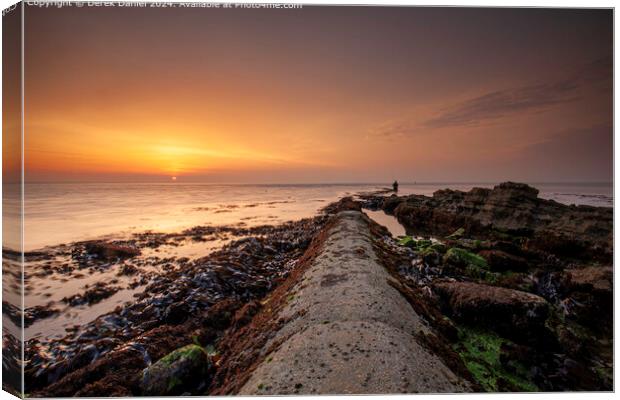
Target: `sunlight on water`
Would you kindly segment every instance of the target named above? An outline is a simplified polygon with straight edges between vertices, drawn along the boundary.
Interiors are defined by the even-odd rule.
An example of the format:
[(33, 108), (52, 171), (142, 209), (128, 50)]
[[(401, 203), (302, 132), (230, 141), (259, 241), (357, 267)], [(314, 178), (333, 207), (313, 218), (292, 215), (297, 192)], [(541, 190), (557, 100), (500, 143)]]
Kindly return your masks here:
[[(116, 238), (129, 233), (147, 231), (173, 232), (199, 225), (225, 225), (243, 223), (249, 226), (278, 223), (313, 216), (325, 205), (345, 195), (381, 189), (382, 185), (374, 184), (339, 185), (221, 185), (169, 183), (161, 184), (141, 184), (108, 183), (104, 184), (28, 184), (25, 191), (25, 250), (39, 249), (48, 246), (112, 235)], [(601, 206), (612, 206), (612, 185), (536, 185), (541, 191), (540, 197), (551, 199), (568, 204), (587, 204)], [(492, 187), (492, 184), (401, 184), (399, 194), (419, 194), (430, 195), (437, 190), (449, 187), (460, 190), (468, 190), (475, 186)]]

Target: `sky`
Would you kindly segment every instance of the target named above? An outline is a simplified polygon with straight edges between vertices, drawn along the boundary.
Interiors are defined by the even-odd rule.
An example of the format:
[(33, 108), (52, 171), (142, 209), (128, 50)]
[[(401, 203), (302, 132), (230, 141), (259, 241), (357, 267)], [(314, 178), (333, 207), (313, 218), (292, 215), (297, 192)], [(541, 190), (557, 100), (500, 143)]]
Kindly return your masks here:
[(25, 164), (27, 181), (154, 181), (256, 183), (385, 182), (394, 180), (425, 182), (495, 182), (509, 180), (532, 182), (609, 182), (613, 179), (612, 10), (361, 7), (304, 7), (300, 9), (228, 9), (81, 7), (44, 8), (29, 5), (25, 12)]

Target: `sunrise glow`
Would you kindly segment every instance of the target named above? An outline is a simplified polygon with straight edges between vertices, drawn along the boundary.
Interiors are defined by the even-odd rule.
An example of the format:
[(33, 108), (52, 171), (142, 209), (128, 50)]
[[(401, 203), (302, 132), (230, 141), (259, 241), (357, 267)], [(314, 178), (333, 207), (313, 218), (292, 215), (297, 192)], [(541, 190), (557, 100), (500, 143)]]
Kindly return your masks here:
[[(493, 181), (501, 179), (557, 181), (610, 180), (611, 150), (611, 60), (607, 14), (590, 11), (592, 19), (578, 18), (571, 10), (523, 15), (516, 11), (477, 10), (475, 22), (463, 16), (470, 11), (419, 9), (342, 9), (315, 7), (288, 11), (284, 16), (273, 10), (261, 10), (261, 22), (256, 21), (251, 10), (145, 10), (138, 35), (131, 10), (62, 8), (57, 10), (31, 9), (26, 34), (26, 172), (31, 181), (164, 179), (182, 174), (185, 181), (226, 182), (316, 182), (389, 181), (397, 176), (410, 181)], [(598, 39), (585, 42), (576, 32), (583, 31)], [(364, 29), (370, 19), (380, 27)], [(487, 31), (501, 32), (502, 41)], [(258, 46), (247, 38), (261, 37)]]

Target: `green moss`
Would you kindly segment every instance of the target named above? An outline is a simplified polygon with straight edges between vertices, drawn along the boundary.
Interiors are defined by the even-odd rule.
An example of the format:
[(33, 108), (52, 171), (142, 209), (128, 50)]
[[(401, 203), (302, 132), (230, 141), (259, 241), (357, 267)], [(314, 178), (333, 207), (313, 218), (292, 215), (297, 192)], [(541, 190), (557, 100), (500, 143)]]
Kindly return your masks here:
[(443, 254), (447, 251), (447, 247), (442, 243), (436, 242), (432, 244), (427, 248), (434, 250), (438, 253)]
[(500, 362), (500, 355), (502, 344), (510, 342), (492, 332), (468, 328), (461, 328), (459, 331), (459, 342), (455, 345), (455, 349), (462, 359), (465, 365), (477, 382), (482, 386), (485, 391), (495, 392), (501, 389), (498, 384), (499, 379), (507, 382), (515, 388), (521, 391), (536, 391), (539, 389), (531, 382), (526, 367), (515, 361), (511, 362), (511, 366), (514, 367), (514, 372), (508, 372)]
[(417, 240), (410, 236), (404, 236), (398, 241), (399, 245), (417, 249), (417, 250), (425, 248), (431, 245), (433, 241), (426, 239), (421, 239)]
[(446, 253), (444, 257), (444, 262), (449, 263), (456, 265), (463, 266), (473, 266), (477, 268), (482, 269), (488, 270), (489, 266), (484, 258), (476, 254), (467, 251), (463, 249), (454, 247), (449, 249)]
[(423, 255), (433, 253), (433, 252), (442, 254), (446, 252), (446, 247), (443, 243), (435, 242), (429, 239), (420, 239), (416, 240), (410, 236), (405, 236), (398, 241), (399, 245), (409, 247), (420, 253)]
[(208, 354), (202, 347), (195, 344), (190, 344), (174, 351), (168, 354), (157, 362), (167, 366), (182, 358), (188, 358), (192, 360), (197, 360), (205, 354)]
[(415, 241), (415, 248), (419, 250), (421, 250), (429, 247), (432, 246), (433, 242), (431, 240), (425, 239), (422, 239)]
[(436, 250), (434, 248), (430, 247), (425, 247), (427, 248), (422, 249), (418, 254), (423, 257), (432, 256), (430, 255), (438, 254)]
[(405, 236), (398, 240), (399, 245), (409, 247), (413, 247), (413, 243), (416, 241), (410, 236)]
[(488, 283), (496, 283), (498, 279), (498, 274), (496, 273), (490, 272), (486, 270), (473, 265), (469, 265), (464, 268), (463, 272), (465, 276), (476, 279), (484, 281)]
[(171, 392), (178, 386), (182, 385), (184, 383), (177, 377), (174, 376), (169, 379), (167, 391)]

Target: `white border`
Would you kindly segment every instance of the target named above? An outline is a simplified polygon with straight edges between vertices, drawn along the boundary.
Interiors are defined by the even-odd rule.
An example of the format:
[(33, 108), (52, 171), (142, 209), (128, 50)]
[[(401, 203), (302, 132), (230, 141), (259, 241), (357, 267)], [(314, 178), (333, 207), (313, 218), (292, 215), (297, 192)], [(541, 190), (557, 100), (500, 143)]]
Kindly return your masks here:
[[(240, 3), (291, 3), (321, 5), (360, 5), (407, 6), (442, 6), (446, 7), (455, 6), (484, 7), (546, 7), (569, 8), (615, 8), (615, 1), (601, 0), (580, 1), (576, 0), (526, 0), (522, 1), (512, 0), (495, 1), (489, 0), (468, 1), (464, 0), (452, 0), (447, 2), (428, 0), (402, 1), (378, 0), (371, 1), (349, 0), (314, 0), (305, 2), (297, 0), (271, 1), (261, 0), (248, 0), (228, 1), (224, 0), (217, 2)], [(552, 400), (580, 400), (586, 397), (590, 399), (606, 399), (615, 397), (613, 393), (589, 393), (571, 392), (573, 393), (515, 394), (468, 394), (456, 395), (460, 399), (473, 399), (482, 396), (503, 399), (527, 396), (528, 399), (541, 398)], [(413, 398), (423, 400), (436, 398), (440, 395), (379, 395), (375, 396), (364, 396), (379, 399), (386, 399), (390, 397), (407, 398)], [(618, 225), (618, 216), (614, 211), (614, 247), (617, 248), (619, 240), (616, 234)], [(349, 398), (353, 396), (297, 396), (306, 398), (337, 399)], [(24, 99), (22, 94), (22, 178), (23, 180), (23, 142)], [(16, 2), (8, 0), (0, 0), (0, 9), (5, 9)], [(0, 400), (15, 399), (15, 397), (6, 392), (0, 391)], [(617, 205), (618, 194), (614, 179), (614, 210)], [(614, 290), (614, 316), (617, 316), (618, 300)], [(617, 153), (619, 144), (615, 140), (615, 124), (614, 126), (614, 155)], [(24, 72), (23, 65), (23, 44), (24, 36), (22, 31), (22, 77)], [(614, 51), (614, 77), (618, 69)], [(614, 101), (614, 119), (618, 112), (618, 104)], [(614, 369), (614, 384), (618, 379), (618, 369)], [(614, 360), (617, 360), (617, 347), (614, 342)], [(614, 43), (617, 43), (618, 35), (614, 28)], [(614, 156), (614, 176), (616, 177), (617, 167)], [(251, 399), (251, 397), (235, 397), (235, 399)], [(185, 2), (200, 3), (195, 0), (185, 0)], [(616, 23), (616, 14), (614, 10), (614, 27)], [(616, 88), (614, 82), (614, 100), (616, 94)], [(22, 222), (22, 245), (23, 243), (23, 220)], [(23, 196), (22, 198), (22, 219), (23, 217)], [(155, 0), (142, 0), (148, 2), (155, 2)], [(22, 79), (22, 93), (24, 89), (24, 83)], [(614, 264), (616, 264), (616, 254), (614, 254)], [(0, 196), (1, 194), (1, 179), (0, 175)], [(0, 229), (0, 242), (2, 238), (2, 233)], [(23, 306), (23, 290), (22, 292), (22, 308)], [(25, 16), (22, 11), (22, 20)], [(614, 339), (616, 337), (614, 327)]]

